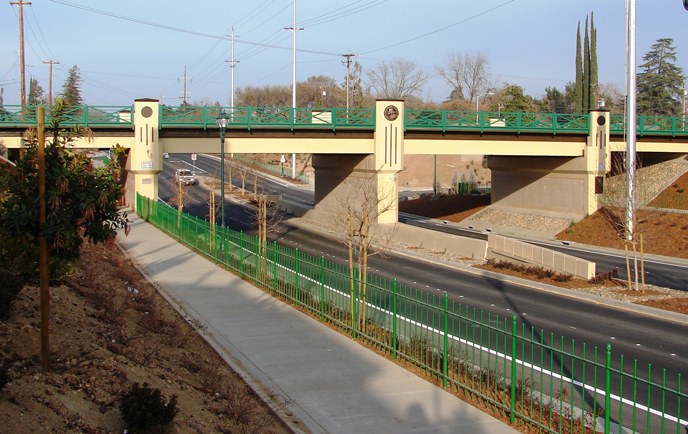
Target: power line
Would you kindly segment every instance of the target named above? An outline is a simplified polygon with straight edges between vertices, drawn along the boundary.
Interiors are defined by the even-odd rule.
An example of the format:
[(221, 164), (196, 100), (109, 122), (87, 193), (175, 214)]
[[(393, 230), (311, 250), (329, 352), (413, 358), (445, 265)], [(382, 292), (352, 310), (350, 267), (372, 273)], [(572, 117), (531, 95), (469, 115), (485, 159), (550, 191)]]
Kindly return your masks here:
[(517, 0), (510, 0), (499, 5), (479, 13), (455, 23), (449, 25), (427, 33), (393, 44), (373, 50), (368, 51), (361, 54), (368, 54), (384, 50), (408, 43), (440, 32), (452, 27), (459, 25), (489, 13), (493, 11), (516, 1)]
[[(383, 4), (389, 0), (374, 0), (371, 4), (363, 5), (352, 10), (335, 13), (336, 12), (353, 6), (353, 4), (335, 10), (329, 13), (308, 20), (301, 24), (309, 26), (316, 26), (357, 14), (371, 8)], [(364, 0), (360, 0), (354, 3), (355, 4)]]

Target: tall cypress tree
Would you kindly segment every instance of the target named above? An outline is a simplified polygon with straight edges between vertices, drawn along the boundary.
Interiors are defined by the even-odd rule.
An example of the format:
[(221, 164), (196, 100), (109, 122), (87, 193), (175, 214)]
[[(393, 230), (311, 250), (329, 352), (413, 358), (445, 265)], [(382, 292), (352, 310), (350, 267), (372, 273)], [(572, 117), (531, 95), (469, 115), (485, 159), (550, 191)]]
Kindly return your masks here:
[(574, 111), (577, 113), (586, 113), (591, 109), (596, 108), (597, 92), (600, 91), (594, 88), (598, 85), (598, 61), (596, 52), (597, 46), (596, 38), (597, 34), (594, 24), (594, 18), (592, 13), (586, 17), (584, 41), (582, 48), (583, 54), (581, 57), (581, 49), (580, 20), (578, 24), (576, 54), (576, 75), (575, 88)]
[(584, 64), (583, 67), (583, 77), (582, 86), (583, 90), (582, 105), (582, 113), (587, 113), (590, 106), (590, 63), (590, 43), (589, 32), (588, 17), (586, 17), (583, 53)]
[(593, 12), (591, 12), (590, 30), (591, 34), (590, 63), (590, 73), (589, 77), (590, 95), (590, 100), (589, 109), (597, 108), (597, 102), (599, 93), (598, 72), (597, 45), (596, 40), (597, 32), (594, 23), (594, 19)]
[(583, 102), (583, 70), (581, 50), (580, 20), (578, 24), (576, 47), (576, 76), (574, 94), (574, 112), (578, 113), (582, 112)]

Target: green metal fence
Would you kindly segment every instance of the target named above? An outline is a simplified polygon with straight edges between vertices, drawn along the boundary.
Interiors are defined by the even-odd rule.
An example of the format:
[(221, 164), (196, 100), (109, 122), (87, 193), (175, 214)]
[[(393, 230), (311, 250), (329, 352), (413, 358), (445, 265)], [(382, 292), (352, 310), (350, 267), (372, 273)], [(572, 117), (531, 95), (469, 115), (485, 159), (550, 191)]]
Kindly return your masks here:
[(216, 119), (224, 109), (229, 119), (228, 128), (252, 129), (257, 127), (286, 128), (293, 130), (300, 127), (318, 128), (335, 130), (340, 129), (374, 129), (374, 109), (360, 109), (356, 108), (344, 109), (339, 108), (313, 109), (282, 107), (272, 108), (250, 107), (201, 107), (183, 106), (179, 107), (161, 106), (160, 117), (160, 127), (200, 127), (204, 129), (216, 127)]
[[(160, 124), (162, 128), (168, 127), (216, 128), (216, 119), (224, 109), (229, 119), (229, 129), (278, 128), (298, 129), (303, 127), (329, 129), (375, 129), (375, 109), (345, 108), (332, 108), (314, 109), (283, 107), (271, 108), (258, 107), (174, 106), (160, 105)], [(419, 110), (407, 109), (405, 113), (405, 125), (407, 130), (471, 131), (537, 132), (553, 134), (572, 133), (589, 133), (590, 114), (528, 113), (511, 113), (484, 111)], [(78, 124), (83, 126), (102, 127), (109, 126), (132, 127), (133, 106), (93, 106), (85, 105), (71, 107), (64, 125)], [(688, 120), (682, 117), (637, 116), (637, 131), (639, 135), (688, 136)], [(37, 106), (0, 106), (0, 127), (31, 126), (36, 124), (35, 114)], [(626, 124), (624, 115), (610, 115), (610, 128), (612, 133), (624, 133)], [(45, 114), (49, 115), (51, 108), (47, 105)]]
[(414, 129), (428, 129), (433, 130), (440, 129), (444, 132), (452, 130), (470, 130), (515, 132), (519, 134), (523, 132), (546, 132), (554, 134), (561, 133), (589, 133), (589, 115), (583, 115), (548, 113), (543, 114), (531, 113), (479, 112), (435, 110), (413, 110), (407, 109), (405, 115), (405, 125), (407, 130)]
[[(670, 135), (674, 137), (681, 135), (688, 135), (688, 118), (680, 117), (637, 116), (637, 131), (640, 136), (651, 135)], [(612, 133), (626, 133), (626, 119), (624, 115), (610, 115), (610, 129)]]
[(655, 208), (676, 210), (683, 211), (688, 211), (688, 194), (680, 193), (668, 193), (662, 192), (658, 196), (647, 202), (649, 202), (647, 206)]
[(137, 211), (140, 216), (188, 246), (250, 281), (352, 335), (405, 364), (420, 369), (445, 388), (469, 399), (479, 401), (510, 418), (512, 423), (546, 433), (632, 432), (681, 434), (688, 418), (681, 374), (670, 376), (666, 371), (650, 365), (644, 366), (613, 353), (611, 344), (602, 350), (517, 323), (517, 317), (499, 317), (450, 301), (448, 297), (430, 294), (369, 274), (366, 283), (359, 280), (356, 271), (352, 277), (348, 268), (274, 243), (262, 244), (254, 237), (218, 227), (211, 228), (208, 222), (180, 213), (163, 204), (137, 196)]
[[(61, 122), (61, 126), (72, 126), (77, 125), (85, 127), (114, 127), (133, 128), (133, 105), (129, 106), (95, 106), (85, 105), (81, 106), (69, 106)], [(28, 105), (24, 106), (0, 106), (0, 126), (9, 127), (28, 127), (37, 125), (36, 111), (37, 105)], [(52, 106), (46, 106), (45, 111), (46, 119), (50, 119), (52, 115), (53, 110)]]

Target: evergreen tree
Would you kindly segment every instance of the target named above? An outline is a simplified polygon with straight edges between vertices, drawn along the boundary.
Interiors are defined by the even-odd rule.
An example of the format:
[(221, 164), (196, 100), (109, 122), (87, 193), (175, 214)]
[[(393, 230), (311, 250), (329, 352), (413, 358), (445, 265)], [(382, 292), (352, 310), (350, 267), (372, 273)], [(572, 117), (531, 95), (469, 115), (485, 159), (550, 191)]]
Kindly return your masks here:
[(597, 38), (597, 31), (594, 25), (594, 17), (591, 11), (591, 21), (590, 30), (591, 36), (590, 61), (589, 78), (588, 80), (590, 88), (590, 102), (588, 108), (591, 109), (597, 108), (597, 97), (599, 94), (598, 70), (597, 47), (596, 36)]
[(659, 39), (643, 58), (644, 64), (639, 66), (644, 70), (638, 75), (637, 88), (637, 108), (639, 113), (644, 115), (665, 116), (676, 116), (681, 114), (681, 97), (685, 78), (682, 68), (676, 66), (676, 54), (672, 38)]
[(574, 109), (576, 113), (586, 113), (591, 109), (596, 107), (596, 91), (594, 88), (598, 83), (598, 77), (597, 56), (596, 52), (597, 46), (596, 38), (597, 34), (594, 24), (594, 19), (592, 14), (586, 18), (585, 27), (584, 41), (582, 49), (583, 53), (581, 57), (581, 48), (580, 21), (578, 25), (576, 55), (576, 76), (574, 100)]
[(579, 113), (582, 111), (583, 103), (583, 69), (581, 49), (580, 21), (578, 24), (577, 36), (576, 49), (576, 77), (574, 93), (574, 107), (575, 111)]
[(74, 106), (83, 104), (83, 100), (81, 94), (81, 84), (83, 80), (76, 65), (69, 70), (68, 76), (63, 85), (60, 97), (64, 99), (65, 104)]
[(38, 84), (38, 80), (34, 78), (30, 79), (29, 93), (27, 101), (27, 105), (38, 105), (44, 103), (44, 91), (42, 87)]
[(582, 113), (587, 113), (590, 106), (589, 102), (590, 100), (590, 52), (590, 43), (588, 21), (588, 17), (586, 17), (585, 28), (583, 52), (584, 66), (583, 64), (582, 97), (582, 104), (581, 109)]
[(515, 85), (508, 85), (494, 97), (490, 107), (491, 111), (497, 111), (500, 104), (501, 104), (502, 111), (512, 113), (526, 113), (533, 112), (534, 110), (532, 97), (524, 94), (524, 90), (521, 86)]

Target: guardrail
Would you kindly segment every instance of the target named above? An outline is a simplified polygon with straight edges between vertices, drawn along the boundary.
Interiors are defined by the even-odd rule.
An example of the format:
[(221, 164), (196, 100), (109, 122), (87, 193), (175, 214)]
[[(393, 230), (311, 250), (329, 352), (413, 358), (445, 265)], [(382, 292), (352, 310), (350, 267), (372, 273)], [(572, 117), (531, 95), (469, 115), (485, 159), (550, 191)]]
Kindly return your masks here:
[(502, 318), (450, 301), (447, 295), (443, 297), (427, 293), (371, 275), (363, 282), (346, 267), (272, 243), (261, 243), (257, 238), (216, 226), (137, 195), (137, 214), (189, 247), (231, 270), (243, 278), (361, 340), (393, 358), (418, 369), (447, 389), (468, 399), (479, 401), (510, 418), (511, 423), (549, 433), (620, 432), (619, 425), (627, 432), (681, 433), (688, 420), (687, 395), (682, 390), (681, 373), (675, 379), (653, 366), (641, 367), (637, 361), (626, 362), (622, 355), (613, 357), (611, 344), (602, 349), (555, 336), (517, 322), (517, 316)]
[[(228, 128), (288, 128), (292, 130), (300, 128), (345, 129), (375, 129), (375, 109), (345, 108), (332, 108), (314, 109), (285, 107), (269, 108), (260, 107), (174, 106), (160, 105), (160, 128), (169, 127), (216, 128), (216, 119), (223, 109), (229, 118)], [(585, 133), (589, 131), (590, 116), (586, 114), (536, 113), (512, 113), (485, 111), (476, 112), (464, 111), (407, 109), (405, 115), (405, 130), (462, 131), (497, 131), (521, 133), (532, 132), (554, 134)], [(132, 127), (133, 106), (84, 106), (71, 106), (62, 124), (68, 126), (77, 124), (88, 127)], [(647, 135), (688, 136), (688, 119), (681, 117), (637, 116), (637, 132), (641, 137)], [(36, 105), (19, 106), (0, 106), (0, 127), (32, 126), (36, 124)], [(610, 115), (610, 128), (612, 133), (624, 133), (626, 124), (624, 115)], [(50, 117), (51, 107), (46, 106), (46, 115)]]

